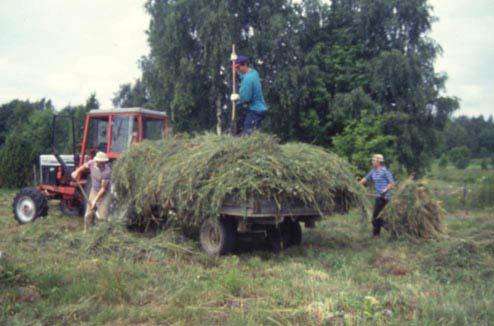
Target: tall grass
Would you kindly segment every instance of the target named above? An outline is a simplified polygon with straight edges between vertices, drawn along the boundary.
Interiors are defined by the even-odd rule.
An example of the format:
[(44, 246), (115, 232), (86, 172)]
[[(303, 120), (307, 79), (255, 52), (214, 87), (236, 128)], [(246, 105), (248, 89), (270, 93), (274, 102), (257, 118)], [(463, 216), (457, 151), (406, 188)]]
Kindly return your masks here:
[(428, 176), (432, 180), (431, 184), (431, 188), (435, 194), (443, 203), (445, 208), (450, 211), (494, 209), (494, 170), (482, 170), (478, 164), (470, 165), (466, 170), (459, 170), (450, 165), (446, 168), (440, 168), (436, 163), (432, 168)]

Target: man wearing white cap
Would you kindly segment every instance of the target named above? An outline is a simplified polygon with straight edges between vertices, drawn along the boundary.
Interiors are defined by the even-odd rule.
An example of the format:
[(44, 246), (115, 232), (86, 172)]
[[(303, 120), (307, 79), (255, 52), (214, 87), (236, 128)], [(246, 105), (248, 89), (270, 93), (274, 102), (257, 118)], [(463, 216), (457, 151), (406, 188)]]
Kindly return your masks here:
[(383, 225), (383, 220), (379, 218), (379, 215), (391, 198), (391, 189), (395, 186), (395, 181), (391, 173), (384, 165), (384, 157), (380, 154), (375, 154), (372, 158), (372, 163), (373, 167), (369, 173), (359, 182), (364, 186), (367, 182), (371, 182), (374, 184), (376, 199), (372, 219), (374, 237), (379, 237), (381, 228)]
[(110, 164), (107, 164), (109, 160), (105, 152), (98, 152), (94, 158), (82, 165), (72, 173), (72, 177), (74, 180), (78, 180), (82, 172), (90, 170), (91, 180), (91, 188), (86, 209), (85, 220), (92, 224), (94, 223), (95, 212), (97, 207), (98, 217), (101, 220), (106, 220), (108, 216), (111, 197), (111, 176), (112, 170)]

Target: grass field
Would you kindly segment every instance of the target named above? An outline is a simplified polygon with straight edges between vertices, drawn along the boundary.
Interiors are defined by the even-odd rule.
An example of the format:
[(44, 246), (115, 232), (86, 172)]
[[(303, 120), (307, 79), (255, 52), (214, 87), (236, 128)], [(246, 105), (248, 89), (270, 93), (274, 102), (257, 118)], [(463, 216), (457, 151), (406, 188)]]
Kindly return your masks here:
[(368, 226), (362, 226), (358, 214), (329, 217), (315, 229), (305, 230), (303, 246), (287, 250), (278, 255), (262, 250), (219, 258), (205, 257), (196, 241), (186, 239), (177, 231), (170, 230), (153, 237), (129, 232), (119, 227), (100, 226), (87, 235), (82, 234), (82, 221), (77, 218), (62, 217), (55, 204), (48, 217), (29, 225), (19, 226), (12, 217), (10, 206), (13, 192), (3, 191), (0, 196), (0, 279), (0, 325), (69, 325), (76, 324), (189, 325), (193, 324), (270, 325), (408, 324), (412, 325), (493, 324), (494, 317), (494, 212), (489, 210), (468, 215), (450, 214), (448, 220), (448, 237), (439, 242), (392, 241), (386, 238), (371, 240)]

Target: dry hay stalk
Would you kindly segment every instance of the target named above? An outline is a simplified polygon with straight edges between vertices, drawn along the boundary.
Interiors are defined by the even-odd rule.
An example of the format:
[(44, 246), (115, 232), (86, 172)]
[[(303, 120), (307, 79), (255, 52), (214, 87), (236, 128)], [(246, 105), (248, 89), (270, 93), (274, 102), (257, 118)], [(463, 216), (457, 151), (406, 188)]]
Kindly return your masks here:
[(417, 180), (408, 179), (400, 185), (394, 197), (383, 211), (381, 217), (385, 222), (385, 228), (395, 237), (436, 239), (441, 237), (445, 230), (444, 220), (446, 215), (445, 211), (428, 188), (426, 180)]
[(157, 218), (163, 221), (176, 222), (182, 226), (196, 228), (207, 217), (218, 216), (225, 199), (234, 196), (239, 205), (246, 204), (253, 198), (266, 198), (274, 200), (280, 205), (295, 201), (317, 209), (323, 214), (345, 209), (350, 204), (364, 205), (366, 198), (360, 195), (364, 191), (357, 182), (349, 164), (338, 156), (318, 147), (300, 143), (281, 145), (275, 137), (263, 134), (258, 134), (248, 137), (234, 137), (205, 134), (194, 137), (181, 135), (167, 141), (149, 142), (134, 146), (121, 157), (114, 166), (113, 182), (120, 201), (132, 205), (137, 218), (134, 222), (140, 225), (153, 224)]

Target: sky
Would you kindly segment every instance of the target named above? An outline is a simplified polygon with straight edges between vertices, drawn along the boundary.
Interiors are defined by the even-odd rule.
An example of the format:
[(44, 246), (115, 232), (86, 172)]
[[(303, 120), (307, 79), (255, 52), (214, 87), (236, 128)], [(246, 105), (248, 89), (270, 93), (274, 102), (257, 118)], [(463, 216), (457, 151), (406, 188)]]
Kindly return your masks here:
[(448, 95), (459, 97), (461, 108), (457, 114), (476, 115), (482, 114), (485, 116), (494, 115), (494, 0), (431, 0), (431, 4), (434, 8), (434, 15), (440, 19), (434, 24), (431, 36), (443, 47), (443, 54), (436, 63), (436, 70), (447, 73), (449, 79), (446, 85)]
[(121, 83), (133, 82), (140, 75), (138, 60), (149, 52), (145, 32), (148, 26), (149, 20), (144, 10), (144, 1), (134, 0), (0, 0), (0, 104), (15, 98), (26, 99), (39, 99), (44, 97), (51, 99), (58, 109), (68, 104), (82, 104), (94, 91), (103, 106), (111, 106), (111, 99)]
[[(70, 104), (82, 104), (94, 91), (103, 107), (110, 107), (112, 97), (122, 83), (131, 82), (140, 76), (138, 59), (149, 52), (145, 32), (150, 21), (144, 10), (144, 0), (0, 0), (0, 104), (16, 98), (34, 100), (44, 98), (50, 98), (58, 109)], [(494, 0), (430, 0), (439, 21), (433, 25), (431, 36), (441, 45), (444, 51), (436, 64), (436, 69), (449, 75), (446, 93), (461, 98), (461, 109), (457, 114), (494, 116)]]

